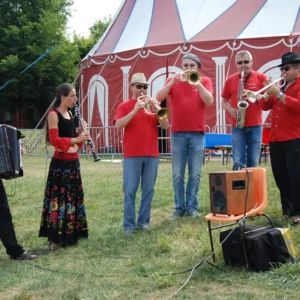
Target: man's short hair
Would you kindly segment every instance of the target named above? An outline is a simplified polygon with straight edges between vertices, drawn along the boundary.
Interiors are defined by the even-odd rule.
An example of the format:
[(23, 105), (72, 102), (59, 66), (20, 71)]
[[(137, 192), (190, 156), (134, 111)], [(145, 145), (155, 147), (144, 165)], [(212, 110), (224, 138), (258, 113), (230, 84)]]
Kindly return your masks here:
[(252, 62), (252, 55), (249, 51), (245, 50), (240, 50), (242, 51), (239, 51), (236, 55), (235, 61), (237, 62), (237, 58), (240, 56), (242, 56), (247, 55)]

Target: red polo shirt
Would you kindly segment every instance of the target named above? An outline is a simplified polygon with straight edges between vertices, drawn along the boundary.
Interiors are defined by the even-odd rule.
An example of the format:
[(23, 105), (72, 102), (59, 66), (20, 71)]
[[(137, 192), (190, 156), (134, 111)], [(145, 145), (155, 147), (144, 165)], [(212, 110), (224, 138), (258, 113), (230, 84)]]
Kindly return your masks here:
[(294, 83), (293, 83), (285, 90), (286, 100), (286, 104), (282, 103), (278, 98), (272, 95), (266, 103), (263, 98), (260, 100), (260, 104), (263, 110), (273, 109), (272, 114), (272, 122), (270, 136), (270, 142), (280, 141), (286, 141), (295, 139), (300, 138), (300, 77), (297, 77)]
[[(147, 114), (144, 109), (141, 109), (130, 121), (124, 128), (124, 158), (132, 157), (137, 156), (150, 156), (159, 157), (158, 142), (158, 123), (157, 119), (155, 115)], [(123, 102), (118, 106), (114, 120), (115, 121), (122, 118), (132, 111), (135, 105), (137, 100), (133, 99), (128, 100)]]
[[(201, 131), (205, 132), (206, 118), (206, 105), (202, 99), (196, 86), (192, 86), (187, 82), (178, 81), (177, 83), (173, 85), (169, 93), (171, 105), (172, 119), (172, 132), (195, 131)], [(210, 79), (206, 77), (201, 77), (201, 83), (207, 91), (213, 93), (213, 88), (212, 83)], [(171, 81), (170, 77), (165, 84)]]
[[(234, 75), (229, 76), (225, 83), (224, 88), (222, 94), (223, 101), (228, 102), (230, 101), (233, 108), (237, 108), (238, 96), (239, 87), (240, 75), (239, 73), (232, 74)], [(246, 110), (244, 127), (262, 125), (262, 110), (258, 102), (252, 103), (248, 101), (249, 106)], [(244, 87), (245, 90), (256, 91), (260, 90), (263, 86), (263, 81), (267, 80), (267, 76), (261, 73), (254, 71), (252, 71)], [(232, 126), (236, 126), (236, 120), (231, 116), (231, 122)]]

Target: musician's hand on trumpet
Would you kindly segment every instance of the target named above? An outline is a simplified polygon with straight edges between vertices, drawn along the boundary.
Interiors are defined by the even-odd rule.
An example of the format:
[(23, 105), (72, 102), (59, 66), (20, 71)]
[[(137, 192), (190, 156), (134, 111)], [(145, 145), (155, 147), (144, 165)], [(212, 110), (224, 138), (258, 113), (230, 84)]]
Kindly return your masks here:
[[(147, 95), (143, 95), (139, 97), (138, 96), (137, 102), (142, 102), (144, 109), (147, 114), (157, 115), (156, 116), (160, 121), (164, 120), (168, 118), (169, 112), (167, 108), (161, 108), (159, 102), (154, 98), (152, 98)], [(137, 107), (140, 107), (138, 106), (140, 105), (136, 104)]]
[(272, 95), (277, 96), (280, 91), (281, 91), (281, 86), (277, 83), (269, 87), (266, 91), (266, 92), (268, 95)]
[[(263, 88), (256, 92), (250, 91), (247, 92), (247, 97), (248, 101), (254, 103), (258, 100), (259, 100), (263, 97), (267, 102), (269, 95), (271, 95), (278, 96), (276, 95), (280, 92), (280, 88), (285, 84), (284, 76), (278, 79), (273, 82), (271, 82), (271, 78), (269, 78), (265, 84), (264, 88)], [(284, 82), (280, 85), (279, 82), (282, 81)]]
[(144, 97), (142, 96), (138, 98), (135, 105), (133, 109), (134, 114), (135, 114), (140, 110), (144, 108), (145, 104), (145, 103), (141, 97)]
[(173, 85), (180, 81), (181, 81), (182, 76), (182, 72), (178, 73), (180, 72), (177, 72), (173, 74), (171, 78), (172, 78), (170, 82), (171, 85)]

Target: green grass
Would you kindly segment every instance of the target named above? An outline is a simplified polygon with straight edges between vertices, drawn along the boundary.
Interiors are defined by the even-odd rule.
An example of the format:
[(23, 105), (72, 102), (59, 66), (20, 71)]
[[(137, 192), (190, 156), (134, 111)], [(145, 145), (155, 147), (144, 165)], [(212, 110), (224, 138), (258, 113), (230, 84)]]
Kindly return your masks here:
[[(172, 222), (168, 220), (173, 212), (173, 192), (170, 159), (160, 162), (151, 215), (152, 230), (148, 232), (137, 231), (132, 237), (124, 237), (122, 225), (123, 217), (122, 164), (101, 161), (96, 163), (85, 158), (81, 158), (81, 169), (86, 201), (89, 230), (89, 239), (79, 241), (78, 245), (55, 252), (48, 252), (46, 238), (37, 238), (38, 234), (46, 175), (50, 160), (46, 162), (45, 158), (24, 156), (24, 177), (4, 182), (9, 196), (9, 201), (18, 240), (27, 250), (39, 254), (39, 259), (29, 262), (11, 261), (0, 244), (0, 299), (158, 299), (166, 299), (174, 294), (186, 281), (190, 273), (175, 275), (171, 274), (190, 269), (210, 254), (210, 250), (207, 226), (204, 216), (210, 212), (208, 178), (208, 173), (214, 171), (230, 170), (231, 165), (222, 165), (220, 161), (206, 162), (203, 168), (199, 196), (202, 216), (197, 219), (183, 218)], [(180, 299), (299, 299), (300, 264), (287, 264), (278, 269), (263, 273), (248, 272), (241, 268), (230, 268), (224, 265), (221, 249), (217, 248), (217, 265), (229, 273), (225, 273), (205, 264), (196, 269), (188, 282), (173, 298)], [(266, 211), (274, 220), (281, 215), (278, 191), (271, 172), (269, 163), (260, 165), (267, 169), (268, 193), (269, 205)], [(292, 238), (297, 246), (300, 241), (300, 227), (292, 226)], [(251, 223), (260, 224), (267, 224), (266, 218), (255, 218)], [(213, 237), (218, 240), (219, 234), (216, 230)]]

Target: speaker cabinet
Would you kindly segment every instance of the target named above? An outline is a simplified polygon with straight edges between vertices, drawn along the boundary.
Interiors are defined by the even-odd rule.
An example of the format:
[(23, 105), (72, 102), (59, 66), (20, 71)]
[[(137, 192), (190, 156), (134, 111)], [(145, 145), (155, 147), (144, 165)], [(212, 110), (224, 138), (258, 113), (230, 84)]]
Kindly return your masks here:
[(213, 172), (215, 173), (209, 173), (210, 195), (211, 213), (219, 214), (234, 215), (242, 214), (245, 212), (245, 208), (246, 196), (247, 198), (246, 211), (250, 210), (254, 207), (255, 203), (254, 198), (254, 194), (253, 173), (250, 169), (248, 172), (244, 171)]

